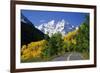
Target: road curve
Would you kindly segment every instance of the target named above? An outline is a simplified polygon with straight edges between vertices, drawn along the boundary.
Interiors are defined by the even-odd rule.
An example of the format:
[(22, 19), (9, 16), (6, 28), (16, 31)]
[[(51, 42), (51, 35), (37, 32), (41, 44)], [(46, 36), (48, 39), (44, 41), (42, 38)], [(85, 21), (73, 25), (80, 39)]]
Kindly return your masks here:
[(80, 53), (71, 53), (73, 54), (69, 55), (70, 56), (69, 59), (66, 60), (82, 60), (83, 59)]
[(54, 58), (52, 61), (64, 61), (77, 60), (82, 60), (82, 57), (80, 53), (75, 53), (77, 52), (73, 53), (67, 53), (62, 56)]

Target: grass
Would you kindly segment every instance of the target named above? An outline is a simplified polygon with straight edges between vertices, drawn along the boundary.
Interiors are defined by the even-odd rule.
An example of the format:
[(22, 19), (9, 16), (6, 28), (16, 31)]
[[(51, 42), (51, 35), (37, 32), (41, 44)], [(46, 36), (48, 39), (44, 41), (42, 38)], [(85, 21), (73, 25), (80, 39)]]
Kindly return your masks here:
[(33, 58), (25, 60), (21, 60), (22, 63), (34, 62), (43, 62), (44, 60), (43, 59), (39, 57), (34, 57), (36, 58)]
[(89, 59), (89, 52), (83, 52), (82, 55), (84, 60)]

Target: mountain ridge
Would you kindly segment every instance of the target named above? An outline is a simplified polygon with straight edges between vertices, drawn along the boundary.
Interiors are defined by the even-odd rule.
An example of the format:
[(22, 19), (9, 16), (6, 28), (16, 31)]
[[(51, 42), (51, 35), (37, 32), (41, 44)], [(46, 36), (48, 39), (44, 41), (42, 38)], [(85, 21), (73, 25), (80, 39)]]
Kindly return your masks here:
[(44, 33), (47, 34), (51, 37), (53, 33), (54, 34), (58, 32), (60, 32), (62, 35), (63, 36), (68, 33), (68, 32), (73, 30), (77, 28), (75, 26), (70, 24), (63, 19), (61, 20), (56, 23), (55, 24), (55, 20), (52, 20), (46, 23), (41, 24), (38, 26), (35, 27)]
[(23, 15), (21, 15), (21, 46), (24, 45), (29, 44), (31, 42), (39, 41), (45, 39), (45, 37), (49, 37), (46, 35), (34, 26), (34, 24), (33, 24)]

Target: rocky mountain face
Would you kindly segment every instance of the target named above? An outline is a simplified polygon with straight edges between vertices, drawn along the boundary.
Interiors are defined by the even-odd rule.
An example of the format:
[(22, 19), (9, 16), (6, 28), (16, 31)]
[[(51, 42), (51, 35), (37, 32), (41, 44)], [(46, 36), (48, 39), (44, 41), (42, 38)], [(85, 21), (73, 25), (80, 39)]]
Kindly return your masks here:
[(52, 20), (46, 23), (41, 24), (38, 26), (35, 27), (44, 33), (50, 35), (48, 36), (52, 36), (52, 34), (59, 32), (64, 36), (66, 34), (70, 31), (74, 30), (76, 27), (70, 24), (63, 19), (62, 20), (55, 23), (55, 20)]

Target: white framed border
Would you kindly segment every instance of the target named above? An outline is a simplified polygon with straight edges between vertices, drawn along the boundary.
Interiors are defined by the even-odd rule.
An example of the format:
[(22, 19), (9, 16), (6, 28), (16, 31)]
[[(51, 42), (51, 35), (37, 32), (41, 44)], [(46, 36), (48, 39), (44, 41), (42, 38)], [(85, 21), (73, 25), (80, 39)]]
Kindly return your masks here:
[[(92, 9), (80, 8), (66, 7), (60, 7), (46, 6), (41, 6), (37, 5), (39, 6), (35, 5), (22, 5), (18, 4), (20, 5), (16, 5), (16, 9), (15, 12), (16, 10), (15, 14), (16, 18), (15, 17), (16, 21), (15, 19), (16, 29), (16, 35), (17, 35), (15, 39), (16, 43), (15, 46), (16, 50), (15, 48), (16, 52), (15, 51), (16, 59), (16, 64), (15, 62), (16, 69), (32, 68), (36, 68), (47, 67), (53, 67), (64, 66), (68, 66), (83, 65), (94, 64), (94, 10)], [(90, 35), (90, 59), (88, 60), (71, 61), (63, 61), (49, 62), (40, 62), (26, 63), (21, 63), (20, 60), (20, 40), (21, 42), (20, 37), (20, 31), (21, 33), (20, 24), (21, 26), (20, 21), (20, 15), (21, 17), (20, 13), (21, 9), (30, 10), (35, 10), (50, 11), (55, 11), (70, 12), (74, 12), (89, 13), (90, 15), (90, 22), (91, 20), (90, 25), (90, 33), (89, 31)]]

